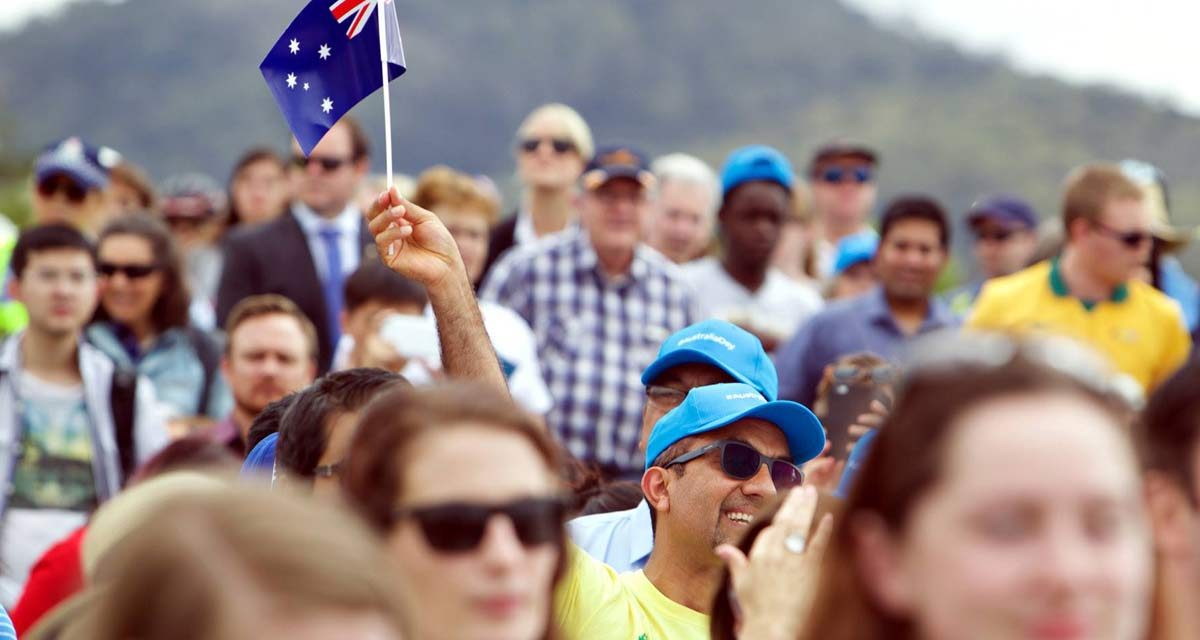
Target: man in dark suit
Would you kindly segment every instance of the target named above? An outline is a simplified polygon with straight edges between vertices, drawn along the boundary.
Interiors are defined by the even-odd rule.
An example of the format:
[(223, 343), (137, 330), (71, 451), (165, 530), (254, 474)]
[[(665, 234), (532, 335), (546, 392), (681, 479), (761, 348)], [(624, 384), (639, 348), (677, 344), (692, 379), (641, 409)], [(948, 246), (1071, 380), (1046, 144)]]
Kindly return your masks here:
[(319, 370), (323, 375), (330, 367), (333, 352), (340, 337), (340, 320), (343, 304), (343, 283), (365, 258), (374, 259), (373, 242), (353, 198), (369, 167), (367, 139), (358, 123), (347, 116), (334, 126), (305, 159), (294, 139), (292, 145), (294, 159), (290, 174), (295, 200), (286, 214), (266, 224), (235, 233), (228, 241), (224, 266), (217, 297), (217, 317), (222, 326), (234, 304), (247, 296), (266, 293), (283, 295), (295, 302), (316, 327), (319, 341)]

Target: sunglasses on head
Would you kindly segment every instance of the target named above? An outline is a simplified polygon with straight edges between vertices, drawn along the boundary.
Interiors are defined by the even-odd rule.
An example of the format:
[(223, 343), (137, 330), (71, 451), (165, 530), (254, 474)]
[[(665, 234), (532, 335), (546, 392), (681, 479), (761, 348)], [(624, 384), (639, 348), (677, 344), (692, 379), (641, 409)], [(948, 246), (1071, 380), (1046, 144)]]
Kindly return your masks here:
[(440, 504), (434, 506), (396, 509), (393, 513), (394, 520), (412, 520), (416, 522), (430, 547), (440, 552), (451, 553), (471, 552), (480, 545), (486, 533), (488, 524), (495, 515), (502, 515), (510, 521), (521, 544), (528, 547), (559, 542), (562, 538), (566, 509), (565, 501), (556, 497), (522, 499), (497, 505), (457, 502)]
[(87, 195), (87, 190), (69, 178), (59, 176), (40, 181), (37, 185), (37, 190), (42, 197), (48, 198), (52, 197), (57, 193), (64, 193), (68, 201), (73, 204), (79, 204), (83, 202)]
[(306, 169), (311, 164), (315, 162), (326, 172), (332, 172), (351, 162), (349, 159), (324, 157), (295, 155), (292, 159), (292, 163), (296, 166), (302, 169)]
[(1112, 228), (1100, 222), (1092, 222), (1092, 227), (1117, 240), (1130, 249), (1138, 249), (1153, 238), (1152, 234), (1148, 232), (1137, 231), (1123, 232)]
[(128, 278), (132, 280), (140, 279), (149, 276), (158, 270), (158, 265), (148, 265), (120, 264), (108, 262), (101, 262), (98, 266), (98, 270), (101, 275), (105, 277), (112, 277), (119, 273), (123, 274)]
[(557, 154), (565, 154), (575, 150), (576, 148), (575, 144), (569, 140), (560, 138), (529, 138), (520, 142), (519, 146), (525, 153), (532, 153), (536, 152), (543, 142), (549, 142), (553, 150)]
[(864, 184), (870, 182), (873, 177), (872, 170), (868, 167), (857, 167), (850, 169), (835, 166), (833, 167), (828, 167), (818, 173), (817, 177), (823, 182), (830, 183), (841, 183), (849, 181), (860, 184)]
[(732, 440), (721, 440), (682, 455), (666, 463), (664, 468), (689, 462), (714, 451), (720, 451), (720, 465), (723, 472), (730, 477), (739, 480), (747, 480), (754, 477), (763, 465), (767, 466), (774, 486), (778, 489), (797, 487), (803, 483), (804, 475), (800, 468), (788, 460), (766, 456), (748, 444)]

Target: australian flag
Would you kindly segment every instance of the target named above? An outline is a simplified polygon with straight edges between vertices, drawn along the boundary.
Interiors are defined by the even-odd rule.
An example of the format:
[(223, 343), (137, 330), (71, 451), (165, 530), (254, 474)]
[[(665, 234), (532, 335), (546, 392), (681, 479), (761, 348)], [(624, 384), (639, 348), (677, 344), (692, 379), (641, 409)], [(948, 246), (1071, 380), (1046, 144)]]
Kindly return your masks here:
[(267, 84), (304, 153), (308, 155), (330, 128), (346, 113), (364, 98), (382, 87), (382, 61), (377, 19), (385, 20), (389, 82), (407, 71), (393, 0), (311, 0), (292, 22), (261, 63), (260, 69)]

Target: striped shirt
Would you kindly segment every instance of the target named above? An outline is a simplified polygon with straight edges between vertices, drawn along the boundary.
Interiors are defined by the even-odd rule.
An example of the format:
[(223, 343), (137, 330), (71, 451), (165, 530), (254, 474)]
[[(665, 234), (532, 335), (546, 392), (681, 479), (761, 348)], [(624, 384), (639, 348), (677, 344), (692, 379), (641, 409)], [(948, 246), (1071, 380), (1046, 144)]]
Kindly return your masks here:
[(0, 640), (17, 640), (17, 636), (14, 627), (7, 611), (0, 605)]
[(528, 322), (536, 335), (538, 356), (555, 405), (547, 417), (548, 425), (570, 452), (578, 458), (627, 471), (641, 470), (643, 463), (638, 449), (644, 393), (639, 377), (667, 336), (692, 323), (696, 315), (690, 290), (676, 266), (645, 245), (638, 246), (628, 275), (613, 279), (603, 273), (585, 230), (571, 229), (509, 252), (492, 268), (479, 297), (512, 308)]

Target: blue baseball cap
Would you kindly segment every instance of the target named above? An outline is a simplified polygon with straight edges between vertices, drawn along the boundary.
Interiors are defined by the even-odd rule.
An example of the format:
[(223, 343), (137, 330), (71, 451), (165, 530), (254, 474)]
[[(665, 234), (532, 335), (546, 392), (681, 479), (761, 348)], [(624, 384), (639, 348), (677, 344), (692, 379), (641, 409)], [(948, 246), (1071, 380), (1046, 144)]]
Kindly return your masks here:
[(753, 145), (738, 149), (731, 153), (724, 164), (721, 176), (723, 196), (744, 183), (754, 181), (764, 181), (773, 182), (782, 186), (790, 192), (793, 188), (795, 178), (792, 165), (784, 155), (774, 148), (762, 145)]
[(844, 237), (838, 243), (834, 271), (834, 275), (839, 275), (854, 265), (864, 262), (870, 262), (874, 257), (878, 247), (879, 241), (878, 235), (872, 230), (866, 230)]
[(611, 180), (619, 178), (627, 178), (635, 180), (648, 189), (653, 187), (656, 180), (650, 169), (647, 156), (635, 147), (620, 145), (606, 145), (599, 148), (586, 166), (581, 178), (582, 185), (589, 191), (595, 190)]
[(244, 477), (260, 477), (264, 475), (270, 477), (274, 468), (278, 437), (278, 433), (272, 433), (267, 436), (256, 445), (245, 458), (240, 475)]
[(96, 147), (89, 145), (77, 137), (71, 137), (48, 146), (38, 157), (35, 163), (35, 179), (40, 182), (56, 174), (65, 175), (86, 189), (103, 189), (108, 186), (110, 170), (121, 161), (120, 153), (106, 147)]
[(1007, 227), (1013, 228), (1034, 229), (1038, 226), (1038, 217), (1033, 208), (1025, 201), (1015, 197), (1007, 196), (996, 196), (979, 201), (972, 206), (968, 214), (967, 223), (972, 226), (986, 219), (995, 221)]
[(825, 446), (825, 431), (816, 416), (801, 404), (789, 401), (768, 401), (753, 387), (740, 383), (728, 383), (693, 388), (681, 405), (668, 413), (655, 424), (647, 443), (646, 470), (668, 447), (685, 438), (713, 431), (745, 419), (760, 419), (775, 425), (786, 437), (792, 461), (798, 465), (821, 454)]
[(738, 381), (753, 387), (761, 394), (772, 401), (778, 398), (778, 378), (775, 366), (765, 352), (759, 338), (725, 320), (711, 319), (690, 325), (668, 337), (663, 343), (656, 358), (644, 371), (641, 378), (643, 385), (648, 385), (665, 371), (673, 367), (686, 364), (707, 364), (722, 370)]

